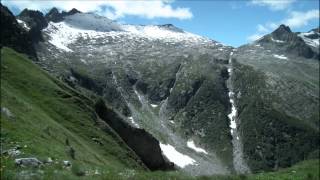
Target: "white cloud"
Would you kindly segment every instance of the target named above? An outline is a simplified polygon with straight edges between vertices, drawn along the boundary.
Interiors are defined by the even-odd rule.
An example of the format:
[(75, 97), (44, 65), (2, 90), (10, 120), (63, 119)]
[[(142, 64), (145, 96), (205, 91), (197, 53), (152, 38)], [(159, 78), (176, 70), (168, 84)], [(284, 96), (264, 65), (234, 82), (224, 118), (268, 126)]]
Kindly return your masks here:
[(269, 30), (263, 25), (260, 24), (257, 26), (258, 32), (264, 33), (262, 32), (268, 32)]
[(310, 21), (319, 19), (319, 10), (313, 9), (315, 10), (311, 10), (304, 12), (293, 11), (289, 13), (289, 16), (281, 21), (277, 22), (269, 22), (263, 25), (262, 24), (258, 24), (256, 28), (257, 29), (256, 32), (248, 37), (247, 38), (247, 39), (249, 42), (254, 41), (260, 38), (266, 34), (271, 32), (277, 28), (280, 24), (284, 24), (290, 27), (291, 28), (299, 28), (308, 25)]
[(252, 0), (251, 3), (251, 4), (261, 6), (266, 6), (270, 8), (272, 10), (283, 10), (289, 7), (290, 7), (290, 5), (296, 0)]
[(269, 33), (273, 30), (277, 28), (279, 25), (275, 23), (269, 22), (265, 24), (264, 25), (260, 24), (257, 25), (256, 30), (257, 28), (256, 32), (248, 37), (247, 38), (248, 41), (251, 42), (259, 39), (265, 35), (265, 34)]
[(15, 7), (21, 10), (25, 8), (39, 10), (44, 11), (48, 11), (50, 8), (55, 7), (67, 11), (73, 8), (75, 8), (83, 12), (95, 12), (101, 15), (107, 16), (112, 19), (117, 19), (122, 17), (131, 15), (150, 19), (157, 18), (170, 18), (185, 19), (189, 19), (193, 17), (193, 15), (189, 8), (183, 7), (178, 7), (174, 8), (172, 5), (173, 1), (164, 0), (136, 1), (132, 0), (122, 1), (117, 0), (107, 1), (96, 0), (88, 1), (77, 0), (63, 1), (49, 1), (27, 0), (6, 0), (1, 3), (10, 7)]
[(308, 24), (309, 22), (310, 21), (315, 19), (315, 20), (319, 19), (319, 10), (313, 9), (315, 10), (310, 10), (306, 12), (300, 12), (294, 11), (290, 13), (290, 17), (284, 20), (283, 23), (284, 24), (285, 24), (292, 28), (296, 28), (304, 26)]

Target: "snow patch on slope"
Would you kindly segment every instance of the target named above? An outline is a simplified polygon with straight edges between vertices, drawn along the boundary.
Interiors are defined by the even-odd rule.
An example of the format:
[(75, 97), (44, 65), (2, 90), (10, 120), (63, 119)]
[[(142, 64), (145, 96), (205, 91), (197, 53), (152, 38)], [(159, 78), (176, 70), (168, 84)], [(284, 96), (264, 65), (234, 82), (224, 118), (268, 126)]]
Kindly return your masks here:
[(177, 151), (174, 147), (169, 144), (164, 144), (160, 143), (160, 147), (164, 155), (172, 162), (178, 166), (182, 168), (188, 165), (191, 165), (196, 164), (196, 161), (190, 157)]
[(281, 43), (285, 43), (285, 41), (274, 39), (271, 37), (271, 40), (274, 42)]
[(319, 44), (320, 38), (317, 38), (313, 39), (306, 36), (315, 35), (319, 35), (318, 36), (318, 37), (320, 36), (319, 33), (316, 34), (316, 32), (309, 32), (305, 33), (301, 33), (297, 35), (302, 38), (305, 42), (307, 44), (316, 48), (319, 48)]
[(187, 143), (187, 146), (192, 149), (196, 151), (197, 152), (201, 153), (208, 154), (207, 151), (206, 151), (203, 149), (199, 147), (196, 147), (194, 141), (193, 140), (189, 140)]
[(149, 104), (154, 108), (158, 107), (158, 105), (156, 104)]
[(131, 124), (138, 128), (140, 128), (138, 124), (138, 123), (135, 122), (133, 118), (133, 116), (132, 118), (131, 116), (127, 118), (130, 120)]
[(21, 27), (22, 26), (25, 30), (29, 31), (30, 29), (30, 27), (26, 24), (27, 23), (19, 19), (17, 19), (17, 21)]
[(287, 60), (288, 58), (286, 56), (282, 55), (273, 54), (273, 57), (280, 59), (282, 59)]

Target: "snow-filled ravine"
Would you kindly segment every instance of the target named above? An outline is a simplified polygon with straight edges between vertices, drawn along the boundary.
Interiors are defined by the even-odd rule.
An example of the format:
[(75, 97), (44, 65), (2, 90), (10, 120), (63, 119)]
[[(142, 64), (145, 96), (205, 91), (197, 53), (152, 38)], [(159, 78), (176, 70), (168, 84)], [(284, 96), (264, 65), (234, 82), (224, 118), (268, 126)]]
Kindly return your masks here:
[(243, 154), (241, 139), (238, 132), (237, 125), (239, 122), (237, 122), (237, 110), (235, 104), (234, 98), (235, 93), (233, 91), (231, 78), (233, 71), (232, 62), (232, 58), (233, 52), (230, 53), (229, 62), (229, 66), (228, 70), (229, 76), (229, 83), (228, 85), (229, 93), (228, 93), (231, 105), (232, 105), (230, 114), (228, 114), (228, 118), (230, 119), (230, 129), (232, 137), (233, 153), (233, 165), (236, 172), (241, 174), (244, 173), (248, 173), (251, 171), (250, 170), (244, 159)]

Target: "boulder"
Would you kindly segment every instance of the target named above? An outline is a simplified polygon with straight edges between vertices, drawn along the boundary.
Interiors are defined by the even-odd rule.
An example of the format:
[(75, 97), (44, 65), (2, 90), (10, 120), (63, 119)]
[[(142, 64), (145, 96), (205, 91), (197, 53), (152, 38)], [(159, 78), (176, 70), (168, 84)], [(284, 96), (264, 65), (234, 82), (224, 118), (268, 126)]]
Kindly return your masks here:
[(71, 166), (71, 162), (66, 160), (65, 161), (64, 159), (63, 164), (65, 167), (70, 167)]
[(18, 166), (34, 167), (38, 167), (43, 164), (42, 163), (41, 161), (40, 161), (36, 158), (18, 158), (20, 159), (15, 159), (15, 164)]
[(8, 118), (13, 118), (14, 116), (8, 108), (4, 107), (1, 108), (1, 113), (3, 114)]

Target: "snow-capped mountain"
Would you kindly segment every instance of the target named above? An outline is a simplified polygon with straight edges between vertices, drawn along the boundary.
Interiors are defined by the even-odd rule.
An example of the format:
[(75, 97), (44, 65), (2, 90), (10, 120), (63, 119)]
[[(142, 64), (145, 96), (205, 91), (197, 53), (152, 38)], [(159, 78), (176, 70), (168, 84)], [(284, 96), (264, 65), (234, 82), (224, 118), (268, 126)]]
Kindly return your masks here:
[[(74, 43), (80, 38), (94, 42), (98, 39), (103, 39), (102, 42), (108, 43), (109, 39), (113, 39), (122, 43), (127, 43), (128, 41), (155, 41), (160, 40), (160, 41), (173, 44), (178, 43), (185, 44), (190, 46), (200, 44), (214, 45), (219, 44), (209, 39), (191, 33), (185, 32), (171, 25), (149, 25), (145, 26), (141, 25), (122, 25), (110, 20), (108, 18), (89, 13), (79, 13), (65, 17), (64, 21), (55, 23), (50, 21), (49, 25), (43, 31), (50, 36), (49, 42), (58, 48), (67, 51), (74, 51), (68, 48), (68, 45)], [(24, 24), (23, 26), (27, 28)]]

